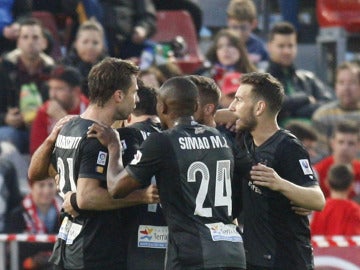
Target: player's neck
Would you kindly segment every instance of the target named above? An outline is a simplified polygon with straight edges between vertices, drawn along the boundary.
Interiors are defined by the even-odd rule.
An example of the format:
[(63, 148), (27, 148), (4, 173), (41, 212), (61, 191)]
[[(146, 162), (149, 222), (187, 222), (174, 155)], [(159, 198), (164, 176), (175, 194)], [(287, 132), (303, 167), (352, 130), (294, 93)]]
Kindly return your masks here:
[(89, 104), (88, 108), (85, 110), (83, 114), (81, 114), (81, 118), (91, 120), (95, 122), (103, 124), (107, 126), (111, 126), (112, 125), (114, 121), (113, 116), (113, 112), (109, 109), (110, 105), (109, 107), (103, 106), (105, 107), (100, 107), (95, 104)]
[(177, 117), (173, 119), (170, 121), (169, 122), (171, 123), (168, 123), (168, 127), (171, 128), (177, 125), (182, 124), (191, 124), (192, 120), (193, 122), (194, 120), (192, 116), (187, 116), (183, 117)]
[(267, 121), (262, 121), (258, 123), (256, 127), (251, 133), (252, 136), (255, 144), (256, 146), (260, 146), (261, 145), (272, 136), (280, 129), (276, 121), (272, 121), (268, 119)]

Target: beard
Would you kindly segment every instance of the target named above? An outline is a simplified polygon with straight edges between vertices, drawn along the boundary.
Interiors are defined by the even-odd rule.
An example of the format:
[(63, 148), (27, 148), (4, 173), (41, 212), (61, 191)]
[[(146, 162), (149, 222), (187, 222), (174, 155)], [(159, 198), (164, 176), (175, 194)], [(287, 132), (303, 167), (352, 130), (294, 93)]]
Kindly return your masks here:
[(240, 133), (245, 131), (250, 132), (254, 131), (254, 130), (257, 126), (258, 123), (256, 118), (255, 118), (254, 114), (250, 113), (246, 119), (238, 120), (237, 119), (236, 126), (236, 131)]

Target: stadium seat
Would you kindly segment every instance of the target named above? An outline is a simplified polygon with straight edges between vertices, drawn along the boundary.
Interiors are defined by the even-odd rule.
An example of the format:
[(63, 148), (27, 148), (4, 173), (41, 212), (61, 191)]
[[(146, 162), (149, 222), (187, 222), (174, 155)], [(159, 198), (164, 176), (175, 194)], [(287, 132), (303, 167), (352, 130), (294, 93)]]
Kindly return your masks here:
[(49, 30), (52, 35), (54, 42), (52, 51), (51, 55), (56, 61), (61, 59), (62, 54), (61, 51), (61, 42), (58, 29), (54, 15), (52, 13), (45, 11), (33, 11), (31, 16), (37, 19), (42, 23), (43, 27)]
[(187, 51), (187, 55), (182, 59), (177, 59), (177, 63), (184, 73), (191, 74), (201, 66), (203, 62), (203, 58), (199, 48), (197, 36), (195, 28), (191, 17), (188, 12), (184, 10), (178, 11), (157, 11), (157, 30), (156, 34), (151, 39), (156, 42), (168, 42), (172, 40), (179, 35), (183, 37), (186, 42), (188, 47)]
[(318, 22), (320, 27), (341, 27), (345, 28), (348, 32), (360, 32), (360, 15), (359, 17), (360, 9), (360, 0), (317, 0), (317, 5), (316, 9)]

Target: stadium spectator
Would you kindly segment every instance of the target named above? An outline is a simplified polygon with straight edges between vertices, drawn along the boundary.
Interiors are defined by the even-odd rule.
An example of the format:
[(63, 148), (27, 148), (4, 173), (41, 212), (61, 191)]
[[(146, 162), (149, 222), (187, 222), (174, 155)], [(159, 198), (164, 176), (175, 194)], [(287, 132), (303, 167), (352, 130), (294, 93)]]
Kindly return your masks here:
[(330, 194), (326, 201), (325, 208), (320, 212), (314, 212), (311, 222), (311, 231), (312, 235), (344, 235), (351, 236), (360, 234), (360, 206), (355, 202), (347, 198), (352, 189), (351, 186), (354, 180), (354, 175), (351, 166), (343, 164), (338, 164), (331, 167), (328, 174), (328, 183)]
[(103, 25), (105, 29), (109, 54), (114, 57), (119, 57), (125, 59), (133, 57), (139, 57), (146, 44), (145, 41), (156, 31), (156, 11), (152, 0), (99, 0), (102, 5), (104, 18)]
[(54, 64), (54, 60), (42, 52), (43, 48), (43, 29), (39, 21), (30, 18), (21, 22), (19, 36), (17, 40), (17, 49), (5, 54), (0, 64), (0, 75), (3, 79), (0, 85), (0, 91), (3, 97), (1, 102), (2, 124), (0, 128), (0, 140), (7, 140), (11, 142), (23, 153), (28, 153), (29, 135), (28, 126), (30, 126), (40, 105), (48, 98), (46, 84), (49, 74)]
[[(39, 182), (30, 183), (31, 187), (30, 193), (25, 196), (22, 201), (10, 214), (9, 222), (7, 225), (7, 233), (47, 234), (56, 234), (60, 226), (59, 219), (62, 201), (56, 196), (56, 185), (53, 177)], [(19, 269), (26, 269), (26, 264), (34, 256), (47, 256), (47, 260), (53, 246), (53, 243), (34, 243), (24, 242), (19, 244)], [(49, 266), (46, 259), (44, 265)]]
[(100, 61), (105, 58), (106, 54), (105, 44), (104, 43), (105, 39), (103, 27), (99, 23), (94, 20), (89, 20), (80, 25), (76, 35), (75, 40), (72, 47), (68, 52), (62, 61), (63, 64), (72, 66), (78, 69), (81, 74), (83, 79), (81, 87), (82, 87), (82, 92), (88, 97), (88, 82), (87, 78), (90, 70), (92, 66)]
[(352, 120), (359, 124), (360, 124), (360, 67), (356, 63), (344, 62), (337, 67), (336, 73), (335, 90), (336, 100), (327, 103), (323, 105), (315, 111), (312, 117), (312, 124), (315, 129), (321, 136), (321, 148), (325, 155), (330, 154), (329, 149), (329, 141), (333, 133), (333, 130), (337, 124), (345, 120)]
[(81, 93), (81, 85), (82, 77), (78, 70), (69, 66), (58, 65), (52, 71), (48, 82), (49, 88), (49, 100), (44, 103), (38, 110), (31, 127), (30, 142), (30, 154), (33, 154), (35, 151), (43, 142), (50, 133), (57, 121), (58, 121), (63, 117), (69, 114), (82, 114), (88, 106), (89, 102), (87, 98)]
[(246, 46), (249, 56), (250, 61), (254, 64), (258, 66), (261, 62), (265, 62), (269, 60), (268, 53), (265, 47), (265, 43), (252, 31), (257, 28), (257, 12), (255, 4), (252, 0), (231, 0), (228, 5), (227, 10), (227, 27), (237, 32), (240, 38), (245, 42)]
[(5, 52), (11, 51), (16, 48), (16, 41), (18, 37), (19, 33), (20, 26), (19, 21), (30, 16), (32, 8), (32, 0), (10, 0), (6, 1), (3, 1), (0, 6), (0, 45), (1, 43), (0, 50), (0, 55)]
[(346, 164), (351, 165), (353, 170), (354, 176), (354, 181), (353, 188), (349, 194), (349, 199), (356, 195), (360, 195), (360, 161), (356, 159), (357, 154), (359, 150), (360, 133), (359, 126), (354, 122), (348, 121), (341, 122), (336, 125), (330, 142), (332, 154), (314, 165), (314, 168), (318, 175), (320, 186), (326, 198), (330, 195), (328, 183), (328, 176), (329, 170), (332, 165), (342, 164)]
[(197, 72), (198, 74), (209, 77), (214, 79), (219, 86), (222, 91), (223, 81), (224, 75), (230, 72), (246, 73), (251, 72), (256, 70), (254, 66), (249, 61), (247, 52), (245, 46), (240, 38), (232, 30), (225, 29), (218, 32), (215, 37), (206, 55), (209, 62), (209, 66), (204, 69)]
[(306, 70), (297, 69), (294, 64), (295, 59), (297, 55), (297, 34), (295, 29), (290, 23), (284, 22), (279, 22), (274, 25), (270, 31), (269, 35), (268, 46), (269, 55), (270, 59), (267, 71), (281, 82), (285, 90), (286, 95), (278, 119), (280, 125), (285, 126), (287, 121), (293, 119), (297, 119), (310, 122), (313, 112), (323, 104), (333, 99), (333, 92), (311, 72)]

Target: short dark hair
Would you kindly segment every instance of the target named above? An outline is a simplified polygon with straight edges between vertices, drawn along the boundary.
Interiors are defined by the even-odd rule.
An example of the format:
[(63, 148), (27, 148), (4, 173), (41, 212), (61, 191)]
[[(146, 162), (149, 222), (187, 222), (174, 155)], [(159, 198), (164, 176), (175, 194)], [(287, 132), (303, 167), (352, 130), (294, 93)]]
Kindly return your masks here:
[(270, 111), (274, 113), (278, 113), (281, 110), (284, 97), (284, 89), (281, 83), (274, 77), (270, 73), (251, 72), (253, 73), (242, 74), (240, 80), (240, 84), (248, 84), (252, 86), (252, 92), (255, 99), (263, 98), (266, 102)]
[(318, 139), (318, 135), (317, 133), (310, 125), (300, 121), (292, 120), (293, 121), (289, 121), (287, 125), (284, 127), (288, 130), (294, 135), (301, 141), (308, 139), (308, 140), (313, 141), (317, 141)]
[(198, 105), (199, 95), (196, 85), (192, 81), (187, 78), (183, 76), (169, 78), (160, 88), (158, 92), (158, 96), (161, 101), (167, 106), (167, 110), (172, 112), (176, 116), (181, 117), (192, 116), (197, 109)]
[(330, 167), (328, 177), (328, 183), (330, 188), (336, 191), (346, 191), (351, 185), (354, 179), (354, 174), (350, 165), (342, 164), (338, 164)]
[(359, 139), (360, 137), (360, 130), (357, 123), (354, 121), (348, 120), (344, 120), (336, 124), (333, 133), (333, 137), (337, 133), (354, 134), (358, 136)]
[(57, 79), (65, 82), (72, 87), (81, 86), (82, 80), (82, 76), (80, 72), (75, 68), (70, 66), (60, 65), (56, 65), (58, 66), (54, 67), (50, 74), (50, 78), (48, 79)]
[(276, 34), (285, 35), (295, 34), (296, 35), (297, 33), (295, 28), (290, 22), (282, 21), (283, 22), (279, 22), (273, 25), (274, 26), (270, 29), (268, 41), (272, 41), (274, 37)]
[(25, 18), (19, 20), (20, 27), (20, 31), (23, 26), (39, 26), (41, 30), (42, 35), (45, 37), (44, 31), (44, 27), (41, 21), (33, 17), (27, 17)]
[(207, 104), (214, 104), (216, 108), (218, 106), (221, 95), (221, 91), (220, 89), (213, 79), (204, 76), (196, 75), (190, 75), (186, 77), (188, 78), (196, 85), (199, 92), (200, 102), (200, 106), (203, 106)]
[(155, 88), (144, 85), (144, 84), (139, 78), (137, 81), (138, 89), (137, 94), (139, 98), (139, 102), (137, 103), (135, 108), (133, 112), (133, 114), (137, 116), (146, 115), (156, 115), (157, 113), (156, 109), (157, 99), (156, 97), (157, 95)]
[(123, 60), (111, 57), (107, 57), (100, 62), (93, 66), (89, 73), (88, 77), (89, 97), (91, 103), (95, 103), (102, 107), (108, 101), (116, 90), (121, 89), (126, 95), (132, 83), (132, 75), (137, 76), (140, 68), (130, 61)]

